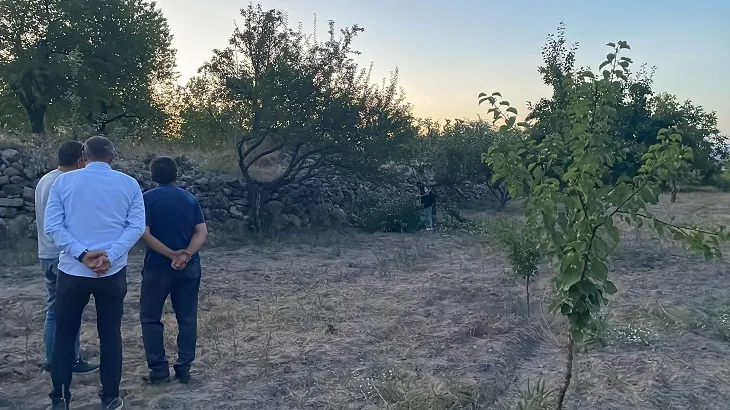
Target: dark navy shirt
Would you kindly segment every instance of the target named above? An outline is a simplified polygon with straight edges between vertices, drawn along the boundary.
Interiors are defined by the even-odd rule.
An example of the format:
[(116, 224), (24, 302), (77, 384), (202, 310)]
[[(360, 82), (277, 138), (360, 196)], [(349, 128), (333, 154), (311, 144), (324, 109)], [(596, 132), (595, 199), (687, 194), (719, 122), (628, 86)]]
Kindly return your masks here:
[[(146, 214), (146, 225), (150, 227), (150, 234), (174, 251), (184, 249), (188, 246), (197, 225), (205, 222), (202, 210), (196, 198), (187, 191), (171, 184), (164, 184), (143, 194)], [(170, 270), (172, 261), (166, 257), (148, 248), (145, 258), (144, 270)], [(199, 262), (199, 256), (196, 252), (189, 262)]]

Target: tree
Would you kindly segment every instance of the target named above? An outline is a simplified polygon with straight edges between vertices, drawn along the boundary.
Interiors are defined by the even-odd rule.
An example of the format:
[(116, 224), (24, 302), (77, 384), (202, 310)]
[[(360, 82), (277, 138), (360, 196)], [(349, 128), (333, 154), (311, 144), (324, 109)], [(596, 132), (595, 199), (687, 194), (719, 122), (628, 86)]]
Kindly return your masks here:
[(477, 183), (485, 183), (499, 203), (499, 207), (504, 207), (509, 199), (509, 195), (503, 185), (499, 183), (491, 183), (492, 169), (482, 160), (482, 153), (488, 151), (490, 147), (503, 137), (495, 131), (489, 122), (481, 120), (467, 120), (457, 119), (453, 121), (447, 120), (443, 128), (436, 123), (425, 119), (421, 125), (423, 130), (421, 137), (414, 141), (418, 145), (416, 157), (420, 168), (426, 167), (434, 171), (434, 179), (437, 184), (452, 187), (457, 187), (465, 181), (469, 181)]
[(69, 112), (68, 92), (75, 92), (78, 97), (78, 119), (96, 125), (99, 131), (104, 131), (107, 124), (122, 120), (149, 118), (159, 112), (152, 100), (152, 89), (155, 83), (170, 79), (173, 75), (175, 52), (170, 46), (171, 36), (165, 19), (155, 3), (141, 0), (0, 0), (0, 77), (9, 87), (26, 112), (32, 133), (44, 133), (47, 111), (52, 108), (65, 114)]
[[(565, 110), (556, 114), (564, 120), (540, 140), (524, 137), (494, 147), (488, 154), (487, 161), (494, 171), (494, 178), (504, 180), (511, 192), (526, 199), (526, 224), (536, 234), (540, 252), (554, 270), (553, 284), (556, 296), (551, 308), (567, 317), (570, 325), (567, 372), (558, 395), (558, 408), (562, 410), (565, 396), (571, 382), (574, 345), (582, 341), (585, 335), (595, 331), (593, 320), (617, 289), (609, 277), (608, 257), (620, 242), (618, 220), (639, 226), (648, 225), (660, 234), (666, 233), (710, 257), (721, 256), (719, 242), (730, 238), (724, 229), (708, 230), (664, 221), (651, 212), (650, 206), (658, 203), (662, 185), (681, 172), (692, 157), (692, 149), (682, 144), (682, 136), (671, 129), (659, 130), (656, 140), (641, 156), (641, 165), (635, 174), (623, 174), (614, 180), (612, 173), (616, 164), (626, 160), (626, 151), (622, 149), (623, 141), (615, 137), (622, 99), (621, 89), (626, 87), (631, 59), (619, 54), (630, 48), (626, 42), (608, 43), (611, 51), (599, 68), (599, 75), (587, 69), (565, 77), (560, 84), (566, 95)], [(481, 93), (478, 102), (491, 104), (489, 113), (504, 121), (500, 132), (515, 135), (514, 128), (531, 128), (528, 122), (517, 123), (517, 111), (497, 93), (490, 94)]]
[(680, 103), (676, 96), (666, 93), (661, 93), (647, 101), (651, 114), (651, 120), (653, 128), (660, 128), (676, 127), (683, 136), (683, 140), (694, 152), (692, 163), (693, 168), (701, 172), (701, 183), (708, 184), (712, 183), (713, 177), (722, 172), (722, 165), (729, 158), (727, 144), (727, 136), (721, 135), (717, 123), (717, 116), (714, 111), (708, 112), (702, 107), (694, 104), (689, 100)]
[[(329, 39), (323, 43), (318, 42), (315, 35), (309, 36), (289, 28), (284, 13), (276, 10), (263, 10), (261, 6), (250, 5), (242, 11), (243, 25), (235, 29), (228, 48), (214, 51), (214, 57), (200, 70), (224, 89), (224, 103), (237, 106), (235, 112), (247, 114), (239, 123), (216, 117), (216, 123), (233, 126), (232, 132), (238, 133), (237, 150), (240, 168), (252, 205), (252, 219), (257, 220), (263, 193), (273, 192), (286, 185), (343, 171), (360, 173), (376, 171), (384, 164), (398, 156), (415, 133), (411, 111), (397, 85), (397, 71), (389, 83), (378, 86), (371, 85), (369, 71), (360, 70), (352, 58), (357, 52), (352, 49), (352, 42), (363, 29), (356, 25), (336, 32), (334, 22), (329, 22)], [(272, 157), (286, 158), (281, 170), (267, 179), (255, 178), (251, 171), (262, 159)]]
[[(654, 68), (643, 65), (636, 71), (628, 70), (633, 61), (629, 57), (617, 63), (625, 70), (621, 72), (626, 78), (621, 81), (620, 87), (606, 91), (615, 93), (617, 116), (611, 125), (613, 137), (622, 142), (620, 149), (627, 151), (625, 160), (612, 166), (611, 178), (617, 179), (621, 174), (632, 174), (638, 171), (642, 163), (641, 157), (649, 146), (657, 143), (658, 130), (674, 127), (683, 135), (683, 142), (694, 150), (694, 156), (690, 166), (701, 175), (702, 182), (709, 183), (720, 170), (721, 159), (727, 158), (727, 149), (717, 129), (717, 120), (714, 112), (706, 112), (688, 102), (680, 106), (675, 99), (661, 94), (655, 96), (652, 89)], [(578, 48), (578, 42), (568, 48), (565, 36), (565, 26), (561, 23), (555, 35), (549, 35), (542, 52), (544, 64), (537, 68), (544, 82), (554, 90), (551, 98), (544, 98), (528, 107), (530, 111), (526, 119), (532, 123), (530, 130), (532, 137), (539, 140), (564, 128), (570, 119), (566, 117), (568, 86), (565, 80), (585, 69), (575, 67), (575, 54)], [(690, 182), (685, 174), (680, 180), (670, 179), (666, 184), (676, 189), (678, 182)]]

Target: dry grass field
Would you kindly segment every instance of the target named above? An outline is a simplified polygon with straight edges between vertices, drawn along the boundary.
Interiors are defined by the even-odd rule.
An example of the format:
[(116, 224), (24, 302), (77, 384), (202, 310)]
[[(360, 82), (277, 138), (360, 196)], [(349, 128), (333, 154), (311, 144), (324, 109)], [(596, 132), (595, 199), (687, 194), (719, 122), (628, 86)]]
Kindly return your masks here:
[[(423, 235), (364, 234), (305, 236), (292, 240), (206, 249), (203, 255), (205, 272), (201, 293), (198, 356), (191, 385), (146, 386), (141, 379), (146, 373), (138, 317), (140, 255), (132, 255), (123, 327), (125, 359), (122, 392), (129, 409), (515, 409), (541, 379), (547, 390), (557, 388), (565, 368), (565, 320), (549, 314), (549, 274), (544, 269), (533, 289), (532, 318), (527, 322), (522, 284), (514, 278), (500, 249), (489, 236)], [(603, 330), (576, 358), (574, 381), (567, 398), (568, 409), (728, 409), (730, 404), (730, 270), (725, 262), (710, 262), (643, 232), (626, 228), (610, 269), (619, 290), (602, 319)], [(0, 269), (0, 409), (40, 410), (48, 406), (49, 376), (41, 372), (44, 286), (38, 266)], [(687, 193), (658, 211), (672, 218), (706, 224), (730, 223), (730, 195), (717, 193)], [(97, 404), (98, 374), (74, 376), (75, 409), (93, 409)], [(81, 342), (87, 356), (98, 359), (94, 309), (91, 303), (85, 314)], [(168, 308), (165, 319), (169, 352), (174, 353), (175, 317)], [(535, 400), (532, 408), (552, 408), (553, 396), (542, 406)], [(481, 218), (505, 216), (486, 212), (474, 215)]]

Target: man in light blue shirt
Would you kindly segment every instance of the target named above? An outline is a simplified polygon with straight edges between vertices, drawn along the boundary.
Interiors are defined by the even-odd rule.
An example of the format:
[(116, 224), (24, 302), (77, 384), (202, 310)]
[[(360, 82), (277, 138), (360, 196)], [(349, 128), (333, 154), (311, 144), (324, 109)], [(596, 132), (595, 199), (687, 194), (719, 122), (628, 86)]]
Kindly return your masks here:
[(84, 155), (89, 164), (84, 169), (72, 171), (60, 175), (51, 189), (45, 215), (45, 230), (60, 250), (57, 285), (56, 324), (52, 372), (53, 390), (50, 395), (54, 410), (66, 410), (71, 399), (70, 388), (74, 358), (74, 342), (80, 327), (81, 314), (93, 294), (97, 313), (97, 325), (100, 341), (100, 375), (102, 386), (102, 410), (121, 410), (123, 403), (119, 395), (122, 366), (121, 320), (123, 311), (123, 301), (127, 291), (126, 276), (127, 254), (145, 232), (145, 213), (142, 192), (136, 180), (122, 173), (112, 170), (110, 165), (115, 155), (114, 145), (106, 138), (97, 136), (88, 139), (84, 145)]
[[(78, 169), (84, 168), (85, 164), (83, 157), (83, 143), (76, 141), (67, 141), (60, 146), (58, 152), (58, 168), (44, 175), (38, 182), (35, 192), (35, 203), (38, 249), (40, 264), (46, 278), (47, 298), (47, 308), (44, 324), (44, 337), (45, 357), (44, 370), (50, 373), (51, 369), (56, 322), (55, 313), (56, 289), (56, 283), (58, 275), (58, 265), (60, 251), (51, 238), (45, 234), (45, 210), (51, 188), (59, 176), (66, 172)], [(77, 360), (74, 366), (74, 373), (87, 373), (97, 369), (99, 365), (90, 363), (80, 358), (79, 350), (79, 338), (78, 335), (75, 344), (75, 356)]]

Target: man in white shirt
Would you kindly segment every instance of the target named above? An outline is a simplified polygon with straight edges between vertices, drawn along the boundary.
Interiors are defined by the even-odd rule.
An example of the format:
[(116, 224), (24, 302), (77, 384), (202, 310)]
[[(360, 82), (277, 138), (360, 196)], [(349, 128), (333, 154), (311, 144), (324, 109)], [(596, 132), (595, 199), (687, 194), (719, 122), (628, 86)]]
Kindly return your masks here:
[(100, 367), (102, 410), (118, 410), (124, 406), (118, 392), (122, 369), (122, 351), (121, 322), (123, 311), (123, 301), (127, 293), (126, 270), (128, 252), (145, 232), (145, 213), (142, 192), (136, 180), (120, 172), (112, 170), (110, 165), (115, 155), (114, 145), (106, 138), (97, 136), (88, 139), (84, 145), (84, 155), (88, 163), (85, 168), (61, 174), (51, 189), (45, 215), (45, 231), (61, 250), (58, 269), (56, 312), (56, 332), (54, 344), (52, 373), (53, 389), (50, 395), (54, 410), (66, 410), (71, 399), (70, 388), (74, 358), (74, 341), (79, 330), (82, 313), (90, 298), (94, 294), (100, 343)]
[[(46, 279), (47, 297), (47, 308), (44, 325), (44, 337), (45, 357), (44, 370), (50, 373), (53, 353), (53, 345), (56, 323), (55, 315), (56, 283), (58, 272), (58, 264), (60, 251), (51, 238), (45, 234), (44, 227), (45, 211), (50, 189), (60, 175), (66, 172), (84, 168), (85, 164), (83, 157), (83, 143), (76, 141), (68, 141), (61, 145), (58, 151), (58, 168), (48, 173), (39, 180), (35, 192), (35, 207), (37, 231), (39, 260)], [(78, 334), (75, 343), (75, 363), (73, 367), (73, 373), (86, 373), (98, 369), (98, 364), (92, 364), (80, 358), (79, 338)]]

